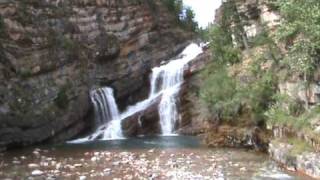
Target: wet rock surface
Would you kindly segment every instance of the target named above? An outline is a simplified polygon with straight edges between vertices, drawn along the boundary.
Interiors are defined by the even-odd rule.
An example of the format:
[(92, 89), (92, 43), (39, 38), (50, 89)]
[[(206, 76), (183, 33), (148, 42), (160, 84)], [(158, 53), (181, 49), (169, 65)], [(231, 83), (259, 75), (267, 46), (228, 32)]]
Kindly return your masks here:
[(161, 100), (161, 96), (160, 96), (156, 99), (145, 109), (135, 113), (132, 115), (124, 119), (121, 123), (122, 127), (122, 131), (125, 137), (135, 137), (139, 135), (150, 135), (161, 134), (161, 126), (159, 120), (160, 120), (158, 111), (158, 107)]
[[(117, 150), (117, 148), (105, 149), (97, 149), (85, 148), (80, 146), (76, 149), (61, 148), (53, 149), (32, 149), (21, 152), (12, 152), (0, 155), (1, 159), (0, 168), (0, 179), (7, 179), (82, 179), (122, 179), (126, 180), (135, 179), (195, 179), (199, 180), (212, 179), (249, 179), (253, 178), (258, 179), (295, 179), (296, 175), (287, 173), (280, 170), (273, 162), (269, 161), (266, 155), (249, 152), (242, 150), (195, 148), (155, 148), (135, 149)], [(309, 179), (302, 176), (296, 179)]]
[(180, 93), (180, 97), (179, 110), (181, 117), (177, 127), (177, 131), (179, 134), (190, 135), (195, 135), (204, 133), (208, 126), (208, 119), (212, 117), (206, 117), (207, 112), (206, 114), (203, 109), (208, 110), (200, 105), (203, 105), (198, 101), (200, 101), (196, 94), (200, 87), (200, 83), (201, 79), (197, 74), (202, 70), (208, 65), (211, 60), (211, 52), (204, 49), (204, 52), (194, 59), (195, 60), (190, 61), (184, 73), (185, 78), (185, 82), (182, 86)]

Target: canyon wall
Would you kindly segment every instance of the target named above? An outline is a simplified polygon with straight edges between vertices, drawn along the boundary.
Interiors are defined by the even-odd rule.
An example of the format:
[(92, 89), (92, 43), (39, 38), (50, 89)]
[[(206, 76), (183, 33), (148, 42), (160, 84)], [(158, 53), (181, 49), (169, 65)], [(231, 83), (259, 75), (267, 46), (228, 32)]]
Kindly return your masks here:
[[(202, 125), (201, 121), (197, 121), (203, 114), (207, 114), (206, 118), (205, 141), (209, 146), (219, 147), (223, 146), (230, 147), (253, 147), (259, 150), (268, 151), (271, 157), (288, 169), (306, 174), (318, 179), (320, 170), (317, 160), (319, 153), (320, 122), (319, 113), (320, 96), (319, 59), (318, 47), (315, 53), (303, 53), (308, 47), (308, 43), (302, 44), (301, 41), (320, 42), (312, 33), (289, 25), (308, 22), (302, 26), (311, 29), (315, 32), (319, 32), (318, 23), (312, 23), (308, 26), (309, 19), (314, 20), (312, 13), (303, 14), (303, 10), (316, 5), (303, 2), (298, 5), (291, 1), (257, 0), (225, 0), (222, 5), (217, 11), (215, 20), (216, 24), (211, 32), (226, 37), (220, 38), (212, 37), (214, 43), (219, 43), (223, 48), (213, 46), (213, 67), (220, 67), (214, 61), (220, 60), (227, 75), (221, 76), (225, 72), (220, 73), (209, 68), (207, 70), (213, 72), (213, 78), (203, 82), (210, 83), (215, 80), (214, 86), (216, 87), (228, 80), (232, 81), (231, 85), (223, 86), (226, 92), (231, 89), (237, 89), (229, 92), (230, 98), (220, 98), (224, 92), (209, 86), (209, 91), (214, 89), (210, 95), (215, 98), (206, 97), (201, 100), (210, 100), (208, 107), (202, 107), (199, 100), (190, 100), (192, 107), (203, 108), (201, 115), (194, 114), (192, 120)], [(295, 8), (302, 10), (300, 14), (291, 10)], [(313, 69), (307, 72), (301, 64)], [(228, 42), (227, 51), (221, 42)], [(300, 51), (291, 51), (300, 46)], [(196, 88), (207, 88), (200, 84)], [(195, 95), (202, 91), (194, 90)], [(201, 79), (207, 77), (201, 77), (197, 79), (201, 83)], [(300, 57), (311, 55), (305, 59)], [(194, 108), (190, 108), (188, 112), (192, 112)], [(220, 40), (224, 38), (229, 39), (226, 41)], [(234, 58), (232, 62), (227, 58)], [(195, 132), (193, 127), (190, 132)], [(231, 57), (236, 54), (237, 58)], [(216, 57), (214, 51), (218, 52)], [(218, 117), (222, 114), (224, 118)], [(295, 34), (290, 34), (289, 30)], [(221, 83), (218, 78), (222, 79)]]
[(41, 0), (20, 1), (1, 0), (0, 5), (0, 82), (0, 149), (5, 149), (9, 147), (22, 146), (48, 141), (52, 142), (63, 141), (72, 137), (89, 128), (94, 123), (91, 118), (92, 112), (89, 96), (90, 90), (103, 86), (109, 86), (113, 88), (119, 104), (123, 107), (147, 96), (150, 69), (176, 54), (187, 45), (186, 40), (191, 38), (191, 33), (186, 32), (175, 25), (175, 18), (161, 1), (141, 0)]

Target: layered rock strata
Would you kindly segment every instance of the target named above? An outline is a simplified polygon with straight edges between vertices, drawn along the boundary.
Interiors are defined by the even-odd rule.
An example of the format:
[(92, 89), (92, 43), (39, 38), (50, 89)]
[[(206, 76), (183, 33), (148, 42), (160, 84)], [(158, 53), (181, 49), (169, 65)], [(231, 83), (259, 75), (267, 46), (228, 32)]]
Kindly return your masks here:
[(175, 19), (161, 1), (137, 0), (73, 0), (69, 1), (63, 0), (19, 1), (5, 0), (0, 2), (0, 29), (1, 33), (0, 46), (0, 148), (28, 145), (49, 140), (55, 141), (69, 139), (83, 130), (88, 129), (91, 123), (90, 118), (91, 106), (89, 98), (89, 91), (97, 87), (110, 86), (115, 90), (116, 97), (122, 107), (141, 99), (148, 93), (148, 76), (151, 68), (180, 51), (186, 44), (186, 39), (190, 39), (190, 34), (174, 25)]

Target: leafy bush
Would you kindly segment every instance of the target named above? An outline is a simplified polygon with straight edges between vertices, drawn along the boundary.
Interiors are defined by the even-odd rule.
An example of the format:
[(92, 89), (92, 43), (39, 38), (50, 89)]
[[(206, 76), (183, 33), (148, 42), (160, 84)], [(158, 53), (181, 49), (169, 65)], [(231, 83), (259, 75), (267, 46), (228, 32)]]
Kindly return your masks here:
[(165, 0), (163, 1), (165, 5), (168, 9), (169, 11), (173, 13), (175, 17), (177, 22), (181, 21), (180, 20), (180, 18), (183, 12), (183, 1), (181, 0)]
[(217, 62), (215, 63), (226, 64), (234, 64), (240, 62), (240, 50), (236, 48), (233, 47), (232, 38), (230, 33), (224, 30), (221, 26), (217, 25), (212, 25), (209, 30), (208, 35), (208, 40), (210, 43), (210, 47), (212, 51), (213, 59)]
[[(207, 71), (203, 73), (204, 83), (200, 90), (200, 96), (209, 106), (211, 110), (220, 115), (223, 120), (229, 121), (233, 119), (233, 116), (237, 114), (235, 109), (238, 109), (239, 105), (238, 99), (235, 97), (236, 93), (236, 81), (229, 76), (225, 67), (221, 67), (217, 68), (217, 66), (212, 65)], [(213, 69), (217, 69), (213, 72), (209, 71)]]
[(268, 32), (266, 31), (264, 31), (260, 33), (252, 39), (251, 38), (251, 42), (252, 46), (260, 46), (268, 44), (272, 44), (274, 43), (272, 39), (270, 38)]
[(67, 93), (70, 88), (68, 85), (66, 85), (60, 88), (58, 93), (57, 96), (54, 101), (58, 108), (59, 107), (60, 109), (64, 109), (68, 107), (69, 103), (69, 98), (67, 94)]
[(288, 52), (285, 57), (282, 63), (290, 68), (290, 70), (297, 73), (304, 74), (306, 82), (312, 79), (312, 76), (319, 62), (320, 50), (320, 10), (320, 1), (316, 0), (305, 1), (287, 0), (277, 0), (277, 5), (279, 8), (280, 12), (284, 19), (279, 28), (277, 32), (277, 39), (286, 43), (288, 47)]
[(320, 107), (318, 106), (314, 107), (309, 111), (306, 110), (302, 104), (302, 102), (300, 102), (285, 95), (280, 94), (276, 94), (275, 97), (276, 101), (266, 113), (265, 113), (268, 118), (268, 123), (271, 125), (282, 125), (292, 127), (298, 130), (302, 128), (309, 128), (310, 126), (310, 120), (317, 116), (320, 112)]
[[(238, 115), (246, 108), (252, 115), (252, 120), (258, 124), (265, 121), (266, 118), (264, 114), (265, 112), (273, 101), (273, 95), (276, 91), (277, 79), (273, 70), (263, 70), (261, 66), (265, 62), (271, 58), (266, 55), (271, 56), (272, 59), (277, 59), (276, 55), (272, 52), (268, 53), (263, 53), (256, 57), (252, 55), (252, 62), (248, 69), (251, 79), (247, 82), (242, 82), (235, 77), (230, 76), (228, 73), (228, 67), (241, 62), (241, 54), (239, 48), (234, 47), (232, 36), (228, 30), (225, 30), (222, 25), (212, 25), (209, 29), (205, 37), (207, 37), (210, 43), (210, 47), (212, 51), (213, 61), (214, 59), (213, 65), (207, 67), (207, 71), (203, 74), (204, 84), (200, 91), (200, 96), (211, 108), (215, 112), (219, 113), (222, 120), (235, 120)], [(263, 45), (267, 43), (268, 45), (273, 43), (268, 36), (267, 32), (254, 40), (255, 44)]]
[(181, 27), (187, 30), (195, 32), (198, 30), (198, 25), (194, 18), (195, 18), (195, 15), (193, 10), (189, 7), (185, 7), (182, 0), (164, 0), (163, 2), (168, 9), (168, 10), (174, 14), (176, 21), (177, 24)]

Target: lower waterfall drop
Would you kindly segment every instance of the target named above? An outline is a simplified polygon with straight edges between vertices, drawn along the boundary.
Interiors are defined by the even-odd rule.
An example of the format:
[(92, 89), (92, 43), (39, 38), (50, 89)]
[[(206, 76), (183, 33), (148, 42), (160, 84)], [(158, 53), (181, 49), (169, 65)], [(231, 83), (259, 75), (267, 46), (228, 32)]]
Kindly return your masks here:
[(112, 120), (120, 118), (119, 117), (119, 113), (117, 105), (113, 94), (113, 90), (108, 87), (104, 87), (106, 88), (101, 88), (91, 91), (90, 96), (92, 102), (94, 106), (95, 114), (95, 118), (98, 125), (103, 125), (101, 124), (107, 123)]
[(80, 143), (92, 140), (100, 139), (104, 140), (121, 139), (123, 138), (122, 132), (120, 115), (116, 101), (114, 97), (113, 89), (108, 87), (103, 87), (105, 88), (101, 88), (91, 91), (90, 93), (90, 97), (92, 102), (94, 106), (95, 120), (96, 122), (99, 127), (98, 128), (92, 135), (82, 138), (71, 141), (68, 142), (73, 143)]

